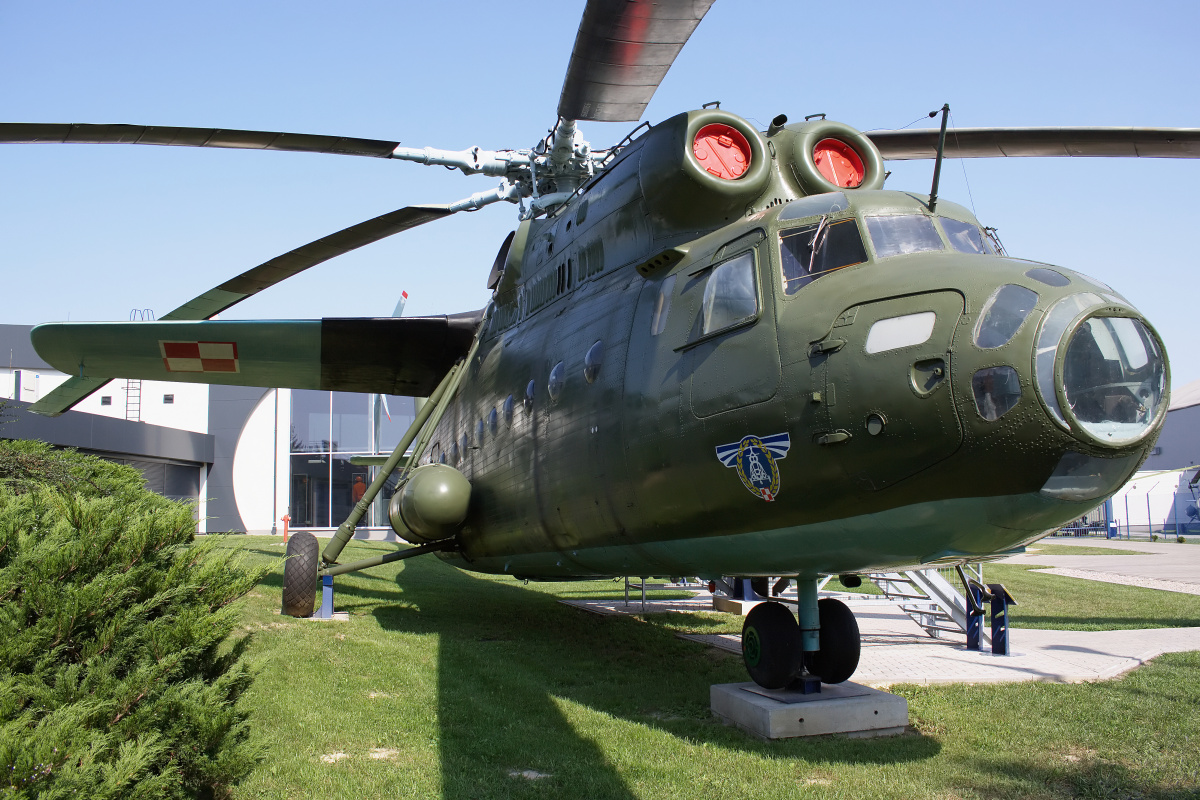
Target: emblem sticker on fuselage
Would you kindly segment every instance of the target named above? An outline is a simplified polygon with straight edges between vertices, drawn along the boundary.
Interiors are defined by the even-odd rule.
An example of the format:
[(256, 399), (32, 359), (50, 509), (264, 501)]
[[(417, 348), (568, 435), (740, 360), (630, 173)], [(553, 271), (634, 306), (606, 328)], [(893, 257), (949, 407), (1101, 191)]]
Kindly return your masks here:
[(777, 461), (785, 458), (790, 446), (790, 436), (787, 432), (763, 437), (749, 435), (734, 443), (719, 446), (715, 449), (717, 457), (726, 467), (735, 468), (744, 486), (752, 493), (768, 502), (772, 501), (778, 496), (780, 485), (780, 473)]

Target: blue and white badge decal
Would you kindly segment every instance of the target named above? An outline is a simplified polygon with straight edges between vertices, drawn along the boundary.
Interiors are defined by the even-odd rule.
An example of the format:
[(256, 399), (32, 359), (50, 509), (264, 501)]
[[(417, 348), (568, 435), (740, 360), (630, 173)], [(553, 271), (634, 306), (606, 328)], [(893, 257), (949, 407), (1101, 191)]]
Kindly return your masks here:
[(780, 483), (780, 472), (776, 461), (785, 458), (790, 446), (790, 435), (786, 432), (764, 437), (749, 435), (735, 443), (718, 446), (715, 451), (718, 458), (726, 467), (735, 467), (742, 482), (749, 491), (768, 502), (773, 501), (778, 495)]

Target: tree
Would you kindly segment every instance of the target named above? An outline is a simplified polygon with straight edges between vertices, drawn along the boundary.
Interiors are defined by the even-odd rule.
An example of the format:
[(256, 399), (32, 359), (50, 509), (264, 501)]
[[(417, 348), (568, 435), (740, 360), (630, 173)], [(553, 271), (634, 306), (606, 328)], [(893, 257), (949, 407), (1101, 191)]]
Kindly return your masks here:
[(217, 536), (196, 543), (193, 507), (146, 492), (135, 469), (35, 443), (0, 441), (0, 761), (9, 783), (5, 796), (114, 798), (221, 797), (256, 764), (257, 752), (249, 742), (246, 716), (237, 703), (253, 677), (242, 653), (246, 640), (229, 641), (237, 616), (235, 601), (256, 584), (263, 574), (245, 569), (234, 551), (222, 550)]

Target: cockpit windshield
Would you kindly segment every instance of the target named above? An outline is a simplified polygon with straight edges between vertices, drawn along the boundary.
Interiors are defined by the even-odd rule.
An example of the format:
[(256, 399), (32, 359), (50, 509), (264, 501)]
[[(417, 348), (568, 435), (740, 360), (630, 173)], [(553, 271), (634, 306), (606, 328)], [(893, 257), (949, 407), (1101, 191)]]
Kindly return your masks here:
[(952, 248), (958, 252), (976, 254), (995, 254), (990, 243), (978, 226), (971, 223), (945, 217), (938, 217), (941, 225)]
[(924, 215), (915, 214), (909, 215), (868, 216), (864, 218), (878, 259), (919, 252), (945, 249), (942, 241), (934, 227), (933, 220)]
[(784, 294), (791, 295), (814, 280), (831, 271), (867, 261), (866, 252), (855, 219), (845, 219), (829, 222), (827, 217), (822, 217), (819, 223), (780, 231), (780, 239)]

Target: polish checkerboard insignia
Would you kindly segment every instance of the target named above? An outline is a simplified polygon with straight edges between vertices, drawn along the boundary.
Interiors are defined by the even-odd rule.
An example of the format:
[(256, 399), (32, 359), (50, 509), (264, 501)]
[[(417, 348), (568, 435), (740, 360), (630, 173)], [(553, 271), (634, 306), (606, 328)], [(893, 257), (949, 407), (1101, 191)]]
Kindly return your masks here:
[(719, 446), (715, 449), (717, 457), (726, 467), (735, 468), (744, 486), (752, 493), (768, 502), (773, 501), (778, 495), (780, 483), (780, 473), (777, 461), (785, 458), (790, 446), (790, 435), (786, 432), (764, 437), (749, 435), (734, 443)]
[(239, 368), (237, 346), (235, 342), (190, 341), (160, 341), (159, 345), (165, 368), (169, 372), (196, 373), (239, 373)]

